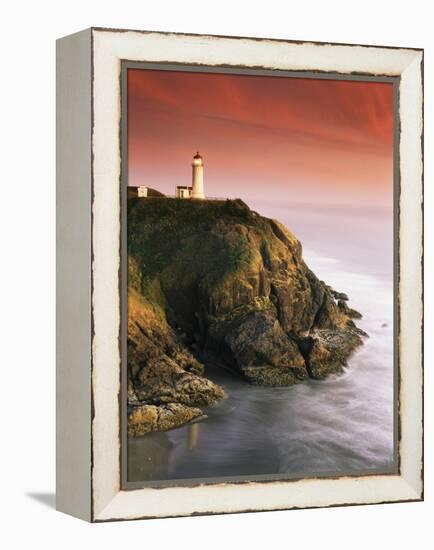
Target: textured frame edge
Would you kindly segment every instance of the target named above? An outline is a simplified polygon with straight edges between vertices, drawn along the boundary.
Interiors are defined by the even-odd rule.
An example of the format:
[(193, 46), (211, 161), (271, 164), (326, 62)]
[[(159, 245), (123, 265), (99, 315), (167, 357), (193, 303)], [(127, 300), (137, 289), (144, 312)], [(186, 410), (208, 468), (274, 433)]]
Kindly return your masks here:
[[(422, 319), (422, 274), (420, 260), (422, 256), (422, 117), (423, 95), (422, 74), (423, 52), (417, 50), (356, 46), (323, 45), (249, 39), (207, 37), (156, 33), (123, 32), (93, 29), (92, 33), (94, 45), (93, 54), (94, 79), (93, 84), (94, 119), (93, 138), (94, 169), (93, 236), (94, 257), (93, 264), (94, 291), (92, 296), (95, 330), (92, 346), (94, 370), (92, 378), (94, 404), (92, 485), (93, 521), (266, 510), (420, 500), (423, 496), (421, 323)], [(288, 70), (328, 70), (341, 73), (382, 74), (401, 77), (400, 124), (401, 201), (400, 210), (402, 218), (400, 235), (401, 371), (400, 401), (402, 418), (400, 449), (402, 455), (400, 476), (367, 476), (362, 478), (314, 479), (260, 483), (227, 483), (186, 488), (146, 489), (120, 492), (118, 399), (119, 391), (118, 307), (119, 291), (117, 277), (119, 266), (119, 216), (113, 220), (113, 212), (119, 213), (119, 190), (120, 160), (118, 134), (120, 111), (119, 73), (121, 60), (162, 61), (168, 61), (214, 65), (230, 64)], [(103, 296), (115, 298), (108, 306)], [(342, 497), (344, 491), (352, 491), (352, 497)], [(99, 199), (103, 187), (105, 200)], [(230, 507), (226, 505), (228, 499), (234, 504)]]
[(56, 46), (56, 250), (56, 509), (89, 521), (91, 517), (91, 345), (92, 330), (91, 307), (91, 72), (91, 38), (92, 30), (88, 29), (58, 40)]

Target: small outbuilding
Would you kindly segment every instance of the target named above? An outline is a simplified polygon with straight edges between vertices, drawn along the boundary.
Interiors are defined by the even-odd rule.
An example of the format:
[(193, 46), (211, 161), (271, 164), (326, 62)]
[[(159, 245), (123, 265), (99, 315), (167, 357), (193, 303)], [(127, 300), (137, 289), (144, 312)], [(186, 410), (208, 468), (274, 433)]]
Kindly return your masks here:
[(192, 187), (186, 186), (177, 186), (176, 189), (176, 196), (177, 198), (186, 199), (191, 197), (192, 189)]
[(137, 189), (137, 196), (140, 197), (148, 197), (148, 188), (145, 186), (138, 186)]

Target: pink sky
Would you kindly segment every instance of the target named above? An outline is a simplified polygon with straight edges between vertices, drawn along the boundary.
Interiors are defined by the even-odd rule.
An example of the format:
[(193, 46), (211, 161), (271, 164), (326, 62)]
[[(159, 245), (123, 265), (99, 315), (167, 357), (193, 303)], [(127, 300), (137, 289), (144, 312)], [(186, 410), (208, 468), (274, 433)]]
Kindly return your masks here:
[(145, 185), (173, 195), (175, 185), (191, 185), (191, 158), (197, 150), (203, 155), (205, 167), (205, 191), (208, 196), (300, 202), (391, 205), (393, 182), (393, 84), (384, 83), (272, 77), (128, 69), (128, 113), (129, 185)]

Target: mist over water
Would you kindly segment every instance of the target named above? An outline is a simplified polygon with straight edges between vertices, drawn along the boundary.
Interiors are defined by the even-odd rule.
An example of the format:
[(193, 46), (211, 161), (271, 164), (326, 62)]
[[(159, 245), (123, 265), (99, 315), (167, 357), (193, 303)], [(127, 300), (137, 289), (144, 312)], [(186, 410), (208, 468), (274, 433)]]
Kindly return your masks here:
[(225, 388), (229, 398), (206, 410), (208, 418), (202, 422), (162, 433), (150, 434), (128, 441), (128, 480), (139, 481), (279, 474), (299, 476), (332, 473), (349, 474), (369, 470), (387, 470), (393, 467), (394, 431), (393, 311), (393, 209), (294, 205), (282, 203), (250, 201), (248, 205), (262, 215), (277, 219), (286, 225), (302, 242), (304, 259), (317, 276), (335, 289), (349, 294), (349, 306), (363, 313), (363, 319), (356, 323), (371, 336), (352, 357), (345, 372), (322, 381), (309, 381), (287, 388), (272, 388), (252, 386), (231, 373), (207, 366), (206, 375)]

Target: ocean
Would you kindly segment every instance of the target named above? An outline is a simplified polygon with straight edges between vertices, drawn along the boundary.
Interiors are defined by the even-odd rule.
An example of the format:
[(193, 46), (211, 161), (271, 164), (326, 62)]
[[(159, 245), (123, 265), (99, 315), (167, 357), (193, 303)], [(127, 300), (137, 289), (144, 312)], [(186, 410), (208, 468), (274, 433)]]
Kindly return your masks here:
[(263, 215), (277, 219), (286, 225), (302, 243), (304, 260), (317, 276), (338, 291), (348, 293), (350, 306), (364, 314), (357, 324), (370, 335), (365, 343), (350, 359), (344, 373), (321, 381), (310, 380), (288, 388), (272, 388), (252, 386), (236, 376), (212, 367), (207, 368), (206, 375), (225, 388), (229, 398), (206, 410), (208, 418), (201, 422), (162, 433), (155, 433), (128, 440), (128, 481), (147, 481), (187, 480), (201, 478), (303, 477), (321, 475), (337, 475), (391, 472), (395, 469), (394, 345), (393, 254), (393, 211), (379, 206), (375, 207), (291, 204), (283, 202), (249, 201), (249, 206)]

